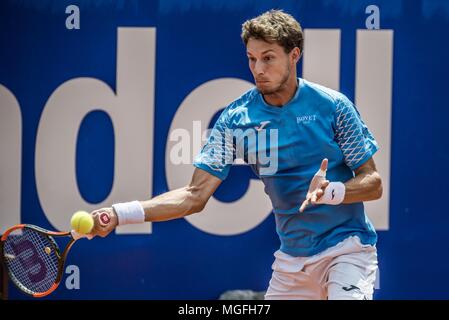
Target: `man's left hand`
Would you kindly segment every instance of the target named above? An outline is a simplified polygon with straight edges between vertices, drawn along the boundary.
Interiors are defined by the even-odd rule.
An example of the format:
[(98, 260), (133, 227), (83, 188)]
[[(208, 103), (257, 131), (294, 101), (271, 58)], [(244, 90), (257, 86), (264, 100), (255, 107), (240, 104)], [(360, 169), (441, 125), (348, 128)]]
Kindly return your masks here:
[(329, 184), (329, 182), (326, 178), (326, 174), (328, 163), (328, 159), (323, 159), (321, 164), (320, 169), (314, 176), (310, 184), (308, 192), (306, 198), (302, 204), (299, 210), (302, 213), (310, 203), (316, 205), (318, 200), (322, 197), (326, 188)]

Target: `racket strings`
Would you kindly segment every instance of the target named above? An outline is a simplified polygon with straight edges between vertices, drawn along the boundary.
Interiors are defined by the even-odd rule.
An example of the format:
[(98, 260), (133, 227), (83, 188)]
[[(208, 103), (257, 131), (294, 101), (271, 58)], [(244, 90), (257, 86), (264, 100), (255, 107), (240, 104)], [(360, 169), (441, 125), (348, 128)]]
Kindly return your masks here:
[(23, 287), (31, 293), (38, 293), (45, 292), (50, 289), (55, 282), (58, 274), (58, 268), (59, 260), (54, 247), (56, 245), (46, 236), (29, 228), (25, 228), (13, 232), (9, 235), (4, 244), (4, 256), (7, 267), (10, 273), (18, 284)]

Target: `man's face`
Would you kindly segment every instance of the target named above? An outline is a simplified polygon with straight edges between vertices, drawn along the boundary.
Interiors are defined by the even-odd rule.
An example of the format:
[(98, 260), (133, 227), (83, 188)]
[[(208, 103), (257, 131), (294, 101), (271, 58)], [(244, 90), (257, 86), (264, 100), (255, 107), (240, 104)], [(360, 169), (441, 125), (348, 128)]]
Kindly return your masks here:
[(249, 66), (255, 80), (255, 83), (257, 87), (262, 94), (272, 94), (283, 89), (287, 81), (291, 75), (292, 66), (297, 63), (292, 54), (295, 50), (295, 49), (287, 55), (285, 52), (283, 47), (276, 43), (271, 43), (261, 40), (250, 38), (247, 43), (247, 54), (249, 61)]

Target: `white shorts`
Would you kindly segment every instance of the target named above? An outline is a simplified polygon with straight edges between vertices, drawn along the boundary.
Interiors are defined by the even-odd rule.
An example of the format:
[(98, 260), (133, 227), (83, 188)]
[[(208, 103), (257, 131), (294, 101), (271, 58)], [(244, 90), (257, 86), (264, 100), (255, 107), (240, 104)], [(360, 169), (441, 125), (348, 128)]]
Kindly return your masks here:
[(338, 244), (316, 255), (309, 257), (293, 257), (278, 250), (274, 255), (276, 259), (272, 266), (273, 271), (265, 299), (270, 300), (282, 299), (317, 300), (372, 300), (378, 265), (376, 246), (363, 245), (357, 236), (351, 236)]

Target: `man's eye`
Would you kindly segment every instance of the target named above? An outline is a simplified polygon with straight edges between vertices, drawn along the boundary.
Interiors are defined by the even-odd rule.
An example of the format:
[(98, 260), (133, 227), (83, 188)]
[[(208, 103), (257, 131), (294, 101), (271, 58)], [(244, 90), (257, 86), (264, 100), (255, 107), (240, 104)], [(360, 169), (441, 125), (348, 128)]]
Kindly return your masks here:
[(265, 58), (264, 56), (264, 61), (268, 62), (269, 61), (273, 60), (273, 57), (271, 56), (266, 56)]
[(256, 59), (252, 57), (248, 57), (248, 58), (251, 62), (255, 62)]

